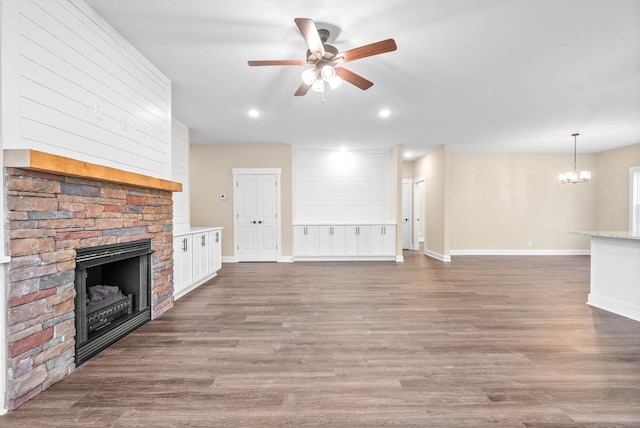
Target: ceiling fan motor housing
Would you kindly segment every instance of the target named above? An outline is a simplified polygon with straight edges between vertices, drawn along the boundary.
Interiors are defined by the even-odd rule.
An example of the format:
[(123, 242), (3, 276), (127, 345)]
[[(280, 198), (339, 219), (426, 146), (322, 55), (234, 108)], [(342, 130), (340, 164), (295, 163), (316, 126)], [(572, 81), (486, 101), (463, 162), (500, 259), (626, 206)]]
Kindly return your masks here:
[(324, 57), (320, 58), (314, 53), (307, 49), (307, 61), (312, 64), (314, 64), (322, 60), (332, 61), (336, 58), (339, 52), (338, 49), (331, 45), (323, 44), (325, 52)]

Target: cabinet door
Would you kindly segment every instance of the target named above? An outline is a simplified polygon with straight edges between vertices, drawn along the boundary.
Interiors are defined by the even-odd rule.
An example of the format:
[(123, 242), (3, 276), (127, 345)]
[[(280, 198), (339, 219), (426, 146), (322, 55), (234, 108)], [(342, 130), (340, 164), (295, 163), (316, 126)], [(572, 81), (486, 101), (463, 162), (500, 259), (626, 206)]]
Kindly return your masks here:
[(298, 256), (317, 256), (319, 253), (319, 230), (318, 226), (294, 226), (294, 254)]
[(396, 256), (396, 238), (397, 230), (396, 226), (385, 226), (385, 255)]
[(371, 248), (372, 242), (371, 243), (372, 236), (372, 226), (358, 226), (358, 256), (368, 256), (372, 255), (372, 246)]
[(210, 251), (209, 237), (207, 232), (193, 234), (193, 268), (194, 282), (203, 278), (208, 274)]
[(347, 256), (367, 256), (371, 255), (371, 226), (345, 226), (345, 240), (346, 246), (345, 251)]
[(332, 256), (332, 226), (318, 226), (318, 233), (319, 237), (318, 239), (319, 243), (318, 248), (319, 246), (318, 255), (321, 256)]
[(358, 253), (358, 231), (357, 226), (345, 226), (345, 254), (348, 256), (356, 256)]
[(306, 243), (306, 236), (305, 234), (306, 230), (306, 226), (293, 226), (293, 256), (303, 256), (305, 251)]
[(220, 230), (210, 231), (211, 255), (210, 261), (212, 262), (212, 266), (209, 272), (214, 273), (221, 269), (222, 265), (222, 242), (221, 237), (222, 231)]
[(346, 250), (345, 245), (346, 245), (345, 238), (345, 226), (331, 226), (331, 256), (343, 256), (346, 254)]
[(192, 260), (192, 236), (190, 235), (181, 236), (175, 237), (173, 241), (174, 257), (174, 294), (178, 293), (193, 283)]
[(395, 255), (395, 241), (396, 237), (395, 230), (395, 226), (379, 226), (377, 225), (372, 227), (372, 255), (377, 256), (388, 256)]

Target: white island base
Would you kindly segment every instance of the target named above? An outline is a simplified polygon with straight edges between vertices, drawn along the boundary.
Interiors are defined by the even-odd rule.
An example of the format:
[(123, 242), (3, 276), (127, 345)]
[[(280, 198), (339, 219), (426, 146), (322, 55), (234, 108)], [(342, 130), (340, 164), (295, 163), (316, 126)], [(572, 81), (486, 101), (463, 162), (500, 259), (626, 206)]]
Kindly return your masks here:
[(627, 232), (584, 232), (591, 236), (591, 286), (587, 304), (635, 320), (640, 322), (640, 235)]

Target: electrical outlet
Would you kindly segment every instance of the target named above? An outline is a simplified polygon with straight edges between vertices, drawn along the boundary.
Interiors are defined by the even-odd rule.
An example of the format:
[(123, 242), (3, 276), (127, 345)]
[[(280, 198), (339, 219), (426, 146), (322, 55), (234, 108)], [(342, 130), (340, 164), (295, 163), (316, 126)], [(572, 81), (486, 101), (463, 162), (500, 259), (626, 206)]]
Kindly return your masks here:
[(100, 120), (102, 119), (102, 110), (101, 105), (96, 103), (95, 105), (94, 103), (94, 118)]
[(528, 242), (528, 246), (530, 247), (534, 244), (533, 243), (530, 239)]

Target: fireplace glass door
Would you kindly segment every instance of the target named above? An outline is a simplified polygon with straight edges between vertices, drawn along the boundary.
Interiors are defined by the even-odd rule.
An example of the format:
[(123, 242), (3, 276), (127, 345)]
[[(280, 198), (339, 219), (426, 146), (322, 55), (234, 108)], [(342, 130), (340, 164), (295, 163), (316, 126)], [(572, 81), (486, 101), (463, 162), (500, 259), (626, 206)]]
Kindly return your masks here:
[(121, 338), (150, 319), (150, 266), (151, 250), (150, 239), (130, 243), (81, 249), (77, 250), (75, 283), (76, 291), (76, 364), (80, 364)]

